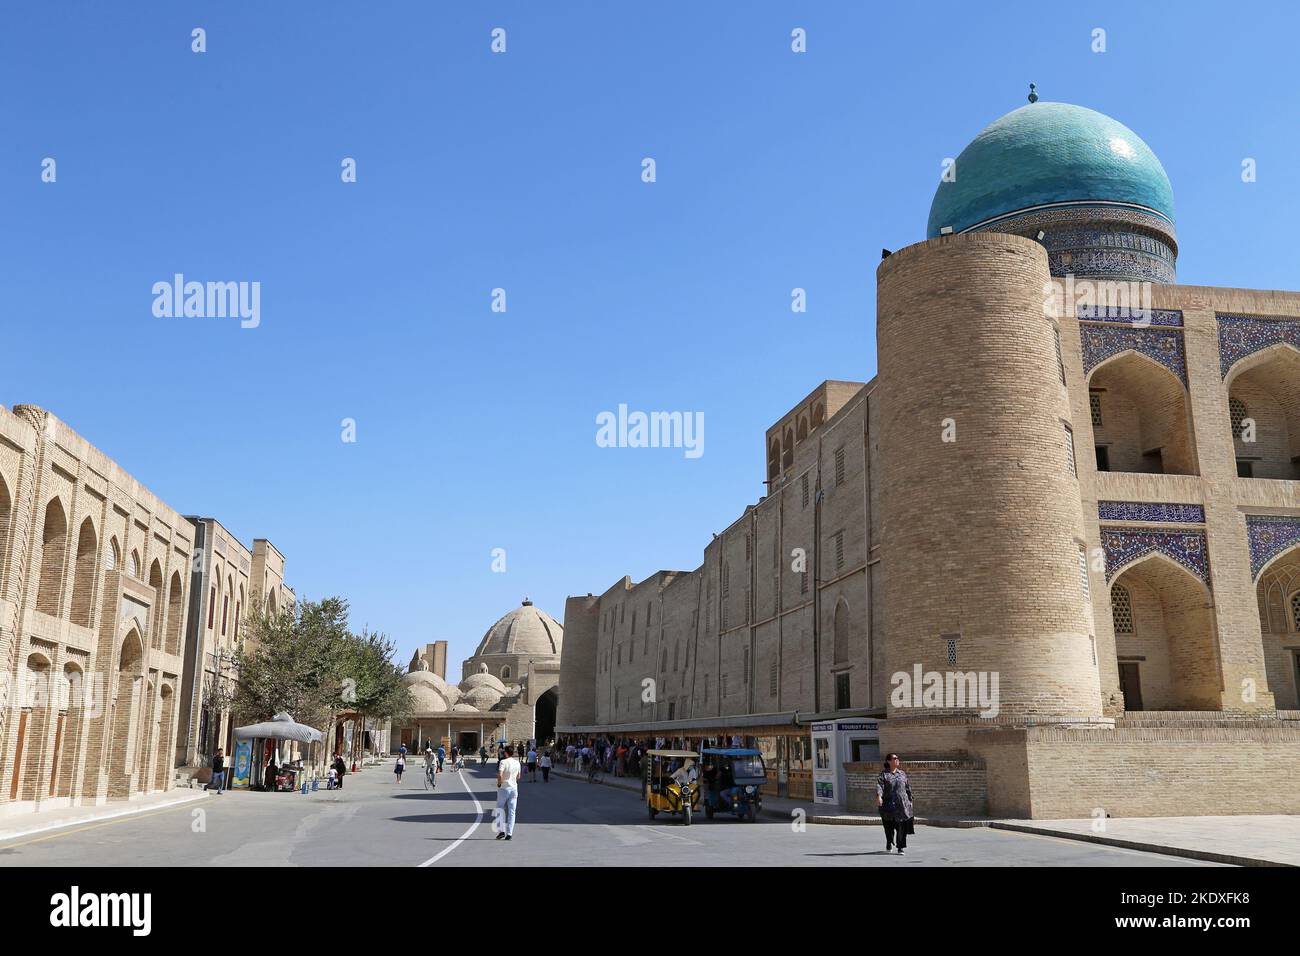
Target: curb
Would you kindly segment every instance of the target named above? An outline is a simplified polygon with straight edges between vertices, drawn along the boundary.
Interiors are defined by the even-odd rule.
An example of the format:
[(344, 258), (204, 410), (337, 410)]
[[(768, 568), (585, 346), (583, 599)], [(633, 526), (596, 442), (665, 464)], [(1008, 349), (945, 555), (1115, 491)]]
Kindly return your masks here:
[[(18, 838), (84, 824), (108, 820), (170, 808), (204, 799), (210, 796), (209, 792), (201, 791), (196, 793), (185, 793), (182, 798), (126, 808), (105, 813), (97, 813), (92, 811), (54, 823), (43, 824), (38, 820), (36, 825), (18, 829), (0, 828), (0, 844)], [(183, 792), (194, 788), (174, 788), (174, 792)], [(32, 816), (39, 817), (39, 813), (33, 812)]]
[(990, 828), (1072, 840), (1204, 861), (1247, 867), (1287, 867), (1293, 865), (1275, 861), (1183, 847), (1161, 845), (1089, 833), (1082, 833), (1001, 822), (988, 822)]

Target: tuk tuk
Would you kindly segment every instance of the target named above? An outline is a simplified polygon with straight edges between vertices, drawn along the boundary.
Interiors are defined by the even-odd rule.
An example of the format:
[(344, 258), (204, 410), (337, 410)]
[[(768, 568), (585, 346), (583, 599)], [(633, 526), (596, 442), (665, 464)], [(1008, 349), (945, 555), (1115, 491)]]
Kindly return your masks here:
[(660, 812), (676, 815), (680, 814), (685, 825), (691, 825), (693, 814), (700, 807), (700, 795), (696, 766), (700, 756), (693, 751), (679, 750), (648, 750), (644, 761), (643, 784), (650, 819), (655, 819)]
[(712, 819), (717, 812), (727, 812), (753, 823), (762, 807), (761, 787), (767, 782), (765, 765), (760, 750), (744, 748), (707, 748), (702, 751), (704, 792), (703, 800), (706, 817)]

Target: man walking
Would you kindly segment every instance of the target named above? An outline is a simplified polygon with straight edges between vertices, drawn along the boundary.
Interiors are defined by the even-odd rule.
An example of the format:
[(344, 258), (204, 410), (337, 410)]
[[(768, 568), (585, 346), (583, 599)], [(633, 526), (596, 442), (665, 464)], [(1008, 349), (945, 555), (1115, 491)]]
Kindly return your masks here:
[(537, 752), (531, 746), (527, 753), (527, 766), (530, 777), (530, 782), (536, 782), (536, 776), (538, 760)]
[(549, 782), (549, 774), (552, 764), (552, 752), (548, 747), (540, 758), (540, 764), (543, 776), (543, 782)]
[(204, 790), (216, 788), (219, 796), (224, 789), (225, 777), (225, 770), (223, 750), (219, 747), (213, 756), (211, 764), (212, 770), (211, 778), (209, 783)]
[(498, 791), (497, 797), (496, 824), (499, 828), (496, 839), (511, 840), (515, 823), (518, 794), (518, 781), (522, 771), (519, 760), (514, 757), (514, 747), (507, 746), (503, 749), (504, 758), (499, 761), (497, 781)]

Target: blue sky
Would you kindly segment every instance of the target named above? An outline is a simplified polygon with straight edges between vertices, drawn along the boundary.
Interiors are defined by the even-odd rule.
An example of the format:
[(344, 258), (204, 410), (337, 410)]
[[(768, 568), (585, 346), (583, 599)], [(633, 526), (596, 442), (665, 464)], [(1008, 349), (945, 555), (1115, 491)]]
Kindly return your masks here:
[[(216, 516), (244, 541), (267, 536), (283, 550), (298, 594), (348, 596), (355, 621), (393, 634), (405, 659), (417, 644), (447, 638), (457, 666), (492, 622), (526, 595), (559, 618), (567, 593), (601, 592), (622, 576), (698, 566), (705, 543), (764, 492), (763, 430), (823, 379), (867, 380), (875, 373), (874, 274), (881, 251), (921, 240), (940, 165), (996, 117), (1023, 104), (1031, 79), (1043, 96), (1108, 112), (1140, 134), (1161, 158), (1174, 186), (1182, 283), (1297, 289), (1295, 162), (1300, 154), (1300, 101), (1292, 68), (1299, 15), (1286, 5), (1095, 4), (1085, 13), (1048, 4), (689, 3), (384, 2), (382, 3), (29, 3), (0, 12), (0, 282), (6, 305), (0, 403), (47, 406), (181, 512)], [(261, 327), (241, 330), (236, 319), (155, 318), (151, 286), (179, 272), (194, 280), (261, 282)], [(618, 407), (705, 413), (705, 455), (692, 461), (679, 450), (598, 448), (595, 416)], [(808, 312), (790, 312), (791, 288), (807, 289)], [(807, 29), (808, 53), (790, 52), (793, 28)], [(340, 182), (342, 158), (356, 158), (358, 182)], [(1244, 157), (1257, 159), (1258, 182), (1241, 183)], [(57, 183), (40, 182), (43, 158), (57, 160)], [(207, 30), (207, 53), (191, 52), (192, 28)], [(507, 53), (489, 51), (494, 27), (506, 29)], [(491, 289), (506, 289), (507, 313), (491, 312)], [(656, 159), (657, 183), (641, 182), (642, 158)], [(506, 549), (506, 573), (491, 572), (492, 548)], [(342, 419), (356, 419), (357, 442), (341, 441)], [(1093, 28), (1106, 29), (1106, 53), (1091, 52)]]

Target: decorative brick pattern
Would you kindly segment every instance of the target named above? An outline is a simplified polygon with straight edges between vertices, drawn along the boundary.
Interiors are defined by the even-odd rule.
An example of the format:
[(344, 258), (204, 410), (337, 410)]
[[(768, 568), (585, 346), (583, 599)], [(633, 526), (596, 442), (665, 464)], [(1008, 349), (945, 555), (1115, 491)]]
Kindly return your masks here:
[(1100, 521), (1140, 521), (1170, 523), (1186, 523), (1205, 524), (1205, 514), (1203, 506), (1195, 504), (1182, 504), (1114, 501), (1098, 501), (1098, 516)]
[(1216, 313), (1218, 328), (1221, 376), (1226, 377), (1232, 366), (1242, 359), (1260, 350), (1279, 343), (1285, 343), (1300, 350), (1300, 320), (1272, 319), (1259, 317)]
[(1142, 528), (1121, 528), (1107, 527), (1102, 529), (1101, 536), (1106, 559), (1106, 576), (1109, 583), (1117, 571), (1137, 559), (1153, 552), (1162, 553), (1190, 571), (1209, 587), (1210, 583), (1208, 551), (1204, 532), (1165, 531)]

